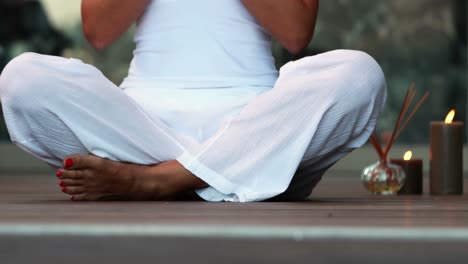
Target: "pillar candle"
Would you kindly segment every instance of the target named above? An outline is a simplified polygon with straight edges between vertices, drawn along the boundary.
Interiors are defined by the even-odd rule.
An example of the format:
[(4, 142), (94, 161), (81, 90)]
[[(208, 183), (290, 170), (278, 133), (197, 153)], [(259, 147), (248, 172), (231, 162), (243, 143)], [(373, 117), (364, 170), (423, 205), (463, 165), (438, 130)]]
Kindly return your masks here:
[(454, 114), (454, 111), (452, 110), (446, 120), (446, 122), (431, 122), (430, 137), (430, 193), (434, 195), (463, 195), (463, 122), (452, 122)]
[[(400, 165), (405, 172), (406, 178), (403, 186), (398, 192), (398, 194), (403, 195), (421, 195), (423, 192), (423, 172), (422, 174), (423, 163), (421, 159), (411, 159), (411, 152), (407, 152), (405, 155), (405, 159), (391, 159), (391, 162), (395, 164)], [(407, 159), (406, 156), (410, 156)]]

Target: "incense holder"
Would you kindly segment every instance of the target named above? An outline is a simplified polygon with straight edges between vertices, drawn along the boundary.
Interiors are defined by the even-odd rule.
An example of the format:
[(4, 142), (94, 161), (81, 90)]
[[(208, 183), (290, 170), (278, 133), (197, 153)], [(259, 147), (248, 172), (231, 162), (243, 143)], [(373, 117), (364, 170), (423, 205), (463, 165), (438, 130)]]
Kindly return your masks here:
[(404, 183), (406, 176), (404, 171), (402, 167), (396, 164), (394, 164), (388, 161), (380, 161), (364, 168), (361, 175), (361, 179), (363, 183), (365, 188), (369, 191), (374, 194), (383, 195), (392, 195), (397, 194), (402, 187)]
[[(390, 138), (384, 149), (382, 147), (375, 131), (373, 133), (370, 137), (370, 140), (378, 155), (380, 161), (364, 168), (361, 175), (361, 179), (366, 189), (375, 194), (388, 195), (397, 194), (404, 184), (406, 176), (402, 167), (396, 164), (391, 163), (388, 158), (388, 154), (393, 144), (400, 136), (404, 129), (423, 103), (428, 98), (429, 94), (427, 91), (424, 95), (414, 107), (411, 112), (410, 109), (412, 102), (416, 95), (414, 82), (407, 92), (397, 120)], [(404, 119), (409, 110), (411, 113)]]

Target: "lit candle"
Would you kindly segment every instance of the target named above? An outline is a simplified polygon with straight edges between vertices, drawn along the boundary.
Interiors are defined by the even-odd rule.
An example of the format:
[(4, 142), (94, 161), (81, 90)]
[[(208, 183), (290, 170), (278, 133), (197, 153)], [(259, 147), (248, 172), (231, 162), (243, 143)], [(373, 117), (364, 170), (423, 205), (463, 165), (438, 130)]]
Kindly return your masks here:
[(430, 139), (430, 193), (434, 195), (458, 195), (463, 194), (463, 122), (453, 122), (455, 114), (455, 110), (452, 110), (447, 116), (445, 122), (431, 122)]
[(392, 159), (391, 162), (395, 164), (400, 165), (405, 172), (406, 178), (403, 187), (399, 190), (398, 194), (423, 194), (423, 188), (422, 165), (423, 163), (421, 159), (412, 159), (412, 151), (407, 151), (404, 155), (403, 159)]

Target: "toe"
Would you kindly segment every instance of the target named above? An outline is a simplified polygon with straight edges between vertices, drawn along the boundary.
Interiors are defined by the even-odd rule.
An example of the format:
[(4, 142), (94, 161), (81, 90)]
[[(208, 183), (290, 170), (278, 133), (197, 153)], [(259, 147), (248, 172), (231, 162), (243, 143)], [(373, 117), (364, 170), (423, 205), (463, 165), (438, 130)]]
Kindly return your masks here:
[(61, 179), (63, 180), (59, 180), (58, 185), (62, 187), (73, 186), (80, 186), (84, 185), (84, 184), (83, 180), (77, 179)]
[(105, 162), (105, 159), (92, 155), (83, 155), (76, 154), (68, 156), (63, 160), (63, 165), (65, 169), (75, 169), (90, 168), (99, 167), (103, 165), (102, 163)]
[(62, 192), (63, 192), (70, 195), (78, 195), (83, 194), (85, 190), (84, 189), (82, 186), (64, 186), (66, 187), (62, 187)]
[(70, 169), (76, 168), (78, 165), (77, 161), (79, 161), (81, 155), (75, 154), (71, 155), (70, 155), (64, 158), (62, 164), (63, 162), (63, 168)]
[(86, 163), (86, 159), (84, 158), (88, 155), (73, 154), (68, 156), (63, 159), (63, 167), (66, 169), (77, 169), (82, 168), (84, 167)]
[(83, 177), (83, 173), (85, 173), (81, 170), (73, 170), (63, 169), (59, 169), (56, 174), (57, 174), (57, 177), (62, 180), (69, 179), (82, 179)]

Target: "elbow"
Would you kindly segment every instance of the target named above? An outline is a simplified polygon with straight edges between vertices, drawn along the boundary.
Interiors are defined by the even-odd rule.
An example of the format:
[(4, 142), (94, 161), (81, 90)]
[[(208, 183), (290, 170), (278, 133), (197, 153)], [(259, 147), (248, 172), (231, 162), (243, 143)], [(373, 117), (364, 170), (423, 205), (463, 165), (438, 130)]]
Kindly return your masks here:
[(91, 12), (94, 8), (93, 2), (83, 0), (81, 3), (81, 19), (83, 31), (84, 36), (93, 47), (97, 50), (101, 50), (105, 48), (105, 47), (110, 44), (105, 42), (99, 29), (96, 25), (99, 25), (96, 20), (96, 15), (92, 12)]
[(91, 46), (97, 50), (101, 50), (107, 47), (110, 43), (104, 39), (96, 28), (89, 24), (84, 21), (83, 22), (83, 32), (85, 37), (91, 45)]
[(313, 32), (305, 34), (301, 32), (302, 33), (291, 35), (288, 39), (284, 41), (283, 45), (291, 54), (296, 55), (297, 55), (303, 51), (307, 48), (312, 38)]
[(94, 49), (98, 50), (102, 50), (108, 46), (105, 42), (95, 37), (90, 36), (92, 35), (85, 35), (88, 41)]
[(291, 54), (296, 55), (300, 54), (301, 52), (307, 48), (308, 44), (309, 43), (301, 40), (293, 40), (284, 45), (285, 47)]
[(85, 37), (92, 46), (97, 50), (101, 50), (108, 46), (111, 42), (107, 41), (103, 33), (103, 30), (100, 30), (98, 25), (99, 25), (97, 16), (93, 12), (89, 12), (92, 10), (92, 6), (90, 6), (90, 2), (86, 1), (83, 1), (81, 10), (82, 20), (82, 27), (83, 33)]

